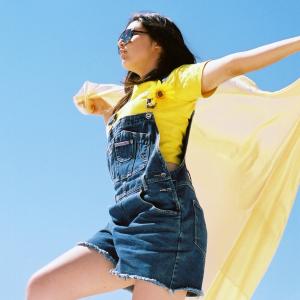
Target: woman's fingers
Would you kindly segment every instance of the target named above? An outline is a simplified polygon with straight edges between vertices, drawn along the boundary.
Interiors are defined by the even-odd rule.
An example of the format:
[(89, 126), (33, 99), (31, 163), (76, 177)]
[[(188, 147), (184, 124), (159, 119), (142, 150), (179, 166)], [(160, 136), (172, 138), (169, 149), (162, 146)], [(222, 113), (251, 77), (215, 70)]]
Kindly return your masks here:
[(88, 98), (85, 101), (85, 108), (87, 111), (87, 112), (92, 114), (96, 112), (97, 108), (96, 107), (95, 100)]
[(105, 100), (98, 96), (92, 96), (94, 97), (89, 97), (85, 99), (85, 109), (86, 109), (88, 113), (93, 114), (102, 115), (105, 113), (106, 113), (111, 110), (112, 106), (105, 101)]

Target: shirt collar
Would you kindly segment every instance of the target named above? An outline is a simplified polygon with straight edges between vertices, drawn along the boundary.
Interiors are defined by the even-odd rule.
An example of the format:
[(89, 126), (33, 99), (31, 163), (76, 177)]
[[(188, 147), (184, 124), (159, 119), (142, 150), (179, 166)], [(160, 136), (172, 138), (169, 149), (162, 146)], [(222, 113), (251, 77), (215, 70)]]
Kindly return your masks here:
[(147, 81), (139, 84), (135, 84), (134, 86), (133, 89), (132, 98), (135, 94), (140, 93), (146, 91), (148, 89), (155, 84), (156, 84), (156, 81)]

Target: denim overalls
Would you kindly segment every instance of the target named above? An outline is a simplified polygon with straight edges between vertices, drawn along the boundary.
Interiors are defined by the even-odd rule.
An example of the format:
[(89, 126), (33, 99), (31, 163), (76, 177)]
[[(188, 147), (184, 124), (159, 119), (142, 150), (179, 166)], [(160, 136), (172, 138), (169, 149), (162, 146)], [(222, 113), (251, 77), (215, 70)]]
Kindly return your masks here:
[[(160, 137), (153, 112), (148, 112), (122, 117), (114, 123), (116, 115), (111, 116), (107, 125), (109, 129), (107, 133), (108, 142), (107, 151), (107, 164), (115, 190), (115, 200), (113, 205), (108, 208), (111, 219), (106, 226), (89, 239), (76, 244), (93, 248), (115, 264), (115, 269), (111, 269), (110, 272), (121, 277), (147, 280), (166, 288), (170, 292), (181, 289), (187, 290), (187, 297), (203, 296), (202, 285), (205, 264), (207, 241), (207, 230), (202, 208), (198, 202), (185, 161), (185, 155), (194, 111), (191, 116), (184, 139), (181, 164), (173, 171), (168, 170), (159, 148)], [(133, 285), (123, 289), (133, 292)]]

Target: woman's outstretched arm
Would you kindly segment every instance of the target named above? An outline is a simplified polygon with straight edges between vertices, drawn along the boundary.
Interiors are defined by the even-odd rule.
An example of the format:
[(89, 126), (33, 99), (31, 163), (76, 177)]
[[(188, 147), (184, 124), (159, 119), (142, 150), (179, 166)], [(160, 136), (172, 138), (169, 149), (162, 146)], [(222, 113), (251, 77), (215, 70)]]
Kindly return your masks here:
[(300, 35), (292, 38), (282, 40), (253, 49), (233, 54), (233, 67), (237, 69), (239, 74), (243, 74), (252, 71), (260, 69), (276, 62), (290, 55), (300, 51)]
[(276, 62), (290, 55), (300, 51), (300, 36), (294, 37), (282, 40), (245, 51), (233, 53), (217, 59), (209, 61), (204, 68), (202, 78), (202, 93), (204, 94), (214, 89), (223, 82), (233, 77), (263, 68)]
[(92, 94), (94, 95), (88, 95), (86, 99), (82, 96), (80, 97), (83, 98), (79, 100), (78, 99), (77, 104), (84, 107), (86, 111), (86, 113), (93, 115), (99, 115), (103, 116), (104, 123), (107, 124), (108, 121), (112, 114), (113, 108), (110, 104), (97, 94)]

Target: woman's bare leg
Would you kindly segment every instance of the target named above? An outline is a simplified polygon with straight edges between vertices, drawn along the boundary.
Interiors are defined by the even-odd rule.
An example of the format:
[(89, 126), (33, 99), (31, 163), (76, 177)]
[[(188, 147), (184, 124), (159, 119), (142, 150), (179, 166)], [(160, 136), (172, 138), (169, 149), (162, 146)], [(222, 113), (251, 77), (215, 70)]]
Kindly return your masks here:
[(114, 268), (114, 265), (100, 253), (95, 250), (83, 246), (77, 245), (56, 258), (31, 276), (27, 285), (26, 296), (26, 300), (73, 300), (92, 295), (99, 294), (123, 288), (135, 284), (135, 279), (128, 278), (124, 279), (109, 273), (110, 269)]
[(177, 290), (172, 294), (168, 292), (165, 288), (150, 282), (143, 280), (136, 280), (133, 292), (132, 299), (133, 300), (151, 300), (155, 299), (164, 300), (184, 300), (186, 296), (187, 292), (186, 290)]

